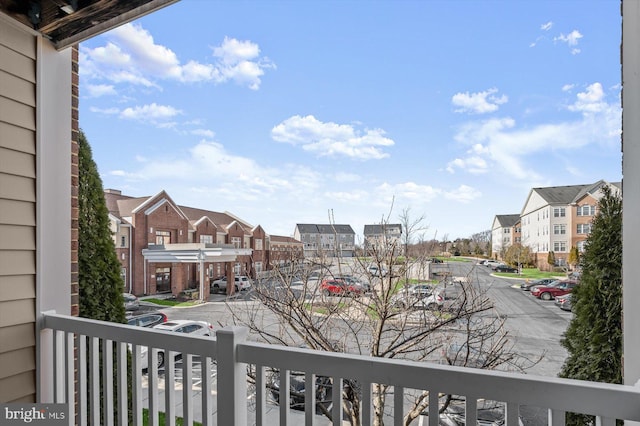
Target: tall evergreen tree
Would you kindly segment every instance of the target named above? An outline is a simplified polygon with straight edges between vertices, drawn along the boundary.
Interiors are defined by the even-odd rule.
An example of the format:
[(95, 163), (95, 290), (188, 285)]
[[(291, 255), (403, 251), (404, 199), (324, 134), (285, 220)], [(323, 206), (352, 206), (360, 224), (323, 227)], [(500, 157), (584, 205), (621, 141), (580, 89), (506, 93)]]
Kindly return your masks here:
[(92, 157), (92, 151), (84, 134), (81, 130), (78, 137), (79, 189), (78, 193), (79, 213), (78, 261), (79, 277), (79, 294), (80, 316), (100, 320), (124, 323), (125, 319), (124, 303), (122, 294), (124, 285), (121, 275), (121, 267), (118, 260), (109, 224), (108, 213), (101, 179), (96, 165)]
[[(560, 373), (560, 377), (610, 383), (622, 383), (622, 202), (619, 196), (612, 194), (609, 187), (603, 187), (604, 195), (598, 204), (598, 213), (594, 219), (591, 233), (588, 238), (581, 259), (582, 273), (579, 285), (573, 290), (572, 299), (574, 315), (561, 342), (569, 354)], [(592, 424), (593, 420), (586, 416), (569, 415), (567, 424)]]

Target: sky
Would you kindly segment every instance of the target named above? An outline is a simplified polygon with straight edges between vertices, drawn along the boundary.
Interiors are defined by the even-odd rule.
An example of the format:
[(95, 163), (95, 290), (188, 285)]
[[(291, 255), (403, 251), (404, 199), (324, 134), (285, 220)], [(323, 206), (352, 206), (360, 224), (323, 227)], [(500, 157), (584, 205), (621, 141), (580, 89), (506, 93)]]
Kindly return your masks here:
[(180, 205), (231, 213), (273, 235), (292, 236), (297, 223), (350, 224), (361, 243), (364, 224), (399, 223), (403, 214), (415, 221), (423, 217), (421, 238), (443, 240), (463, 239), (491, 228), (495, 214), (520, 214), (531, 188), (621, 181), (620, 6), (618, 1), (569, 0), (325, 1), (230, 1), (184, 0), (80, 44), (80, 125), (90, 144), (105, 188), (119, 189), (126, 196), (152, 196), (164, 190)]

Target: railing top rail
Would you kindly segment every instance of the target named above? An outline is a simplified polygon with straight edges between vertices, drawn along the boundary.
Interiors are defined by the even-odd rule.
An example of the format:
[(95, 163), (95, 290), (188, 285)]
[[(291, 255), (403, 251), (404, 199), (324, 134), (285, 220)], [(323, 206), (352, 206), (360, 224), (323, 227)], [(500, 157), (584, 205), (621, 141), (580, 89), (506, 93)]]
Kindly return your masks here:
[(81, 335), (100, 338), (120, 342), (124, 342), (142, 346), (157, 347), (173, 351), (204, 355), (215, 358), (217, 351), (217, 342), (213, 337), (198, 336), (140, 327), (123, 324), (57, 314), (50, 312), (44, 312), (42, 319), (42, 329), (49, 329), (75, 333)]
[(288, 347), (251, 342), (245, 342), (238, 345), (237, 353), (239, 362), (262, 365), (294, 371), (309, 372), (322, 375), (357, 379), (372, 383), (382, 383), (416, 389), (435, 390), (441, 393), (472, 396), (500, 401), (514, 402), (523, 405), (529, 405), (620, 419), (640, 421), (640, 387), (617, 384), (600, 383), (491, 370), (487, 370), (397, 359), (378, 358), (362, 355), (316, 351), (304, 348)]

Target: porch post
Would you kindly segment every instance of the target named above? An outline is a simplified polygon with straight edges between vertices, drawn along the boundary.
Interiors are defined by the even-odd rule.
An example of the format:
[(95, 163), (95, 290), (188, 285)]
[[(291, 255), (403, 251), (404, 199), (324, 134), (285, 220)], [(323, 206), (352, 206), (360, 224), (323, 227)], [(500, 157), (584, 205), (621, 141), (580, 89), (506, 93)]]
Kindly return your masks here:
[(623, 359), (624, 384), (635, 385), (640, 379), (640, 320), (640, 312), (637, 308), (640, 297), (640, 287), (637, 282), (640, 275), (640, 263), (637, 258), (640, 251), (640, 123), (637, 119), (640, 108), (640, 21), (640, 1), (622, 1), (623, 24), (622, 35), (623, 40), (622, 47), (623, 113), (622, 117), (623, 137), (623, 265)]
[(217, 346), (218, 398), (218, 414), (217, 425), (247, 425), (247, 364), (236, 362), (236, 353), (237, 345), (246, 341), (248, 331), (245, 327), (231, 326), (216, 331)]

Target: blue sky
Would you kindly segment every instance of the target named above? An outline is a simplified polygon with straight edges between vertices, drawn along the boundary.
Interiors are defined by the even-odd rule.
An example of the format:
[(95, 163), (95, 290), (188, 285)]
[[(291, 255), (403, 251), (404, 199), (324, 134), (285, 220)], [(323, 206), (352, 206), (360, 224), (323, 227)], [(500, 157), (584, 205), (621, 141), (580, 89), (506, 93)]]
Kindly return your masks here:
[(366, 223), (395, 222), (406, 208), (414, 218), (424, 215), (425, 238), (453, 239), (489, 229), (496, 214), (519, 213), (531, 188), (621, 180), (620, 35), (621, 29), (620, 6), (618, 1), (266, 1), (223, 1), (185, 0), (80, 45), (80, 124), (92, 147), (105, 186), (132, 196), (153, 195), (165, 189), (178, 204), (218, 211), (228, 211), (274, 235), (292, 235), (296, 223), (349, 223), (360, 236)]

